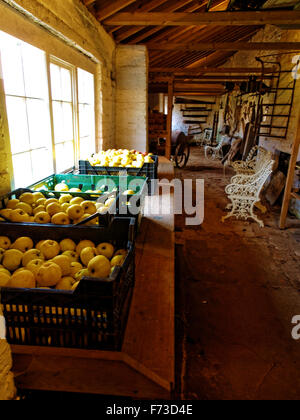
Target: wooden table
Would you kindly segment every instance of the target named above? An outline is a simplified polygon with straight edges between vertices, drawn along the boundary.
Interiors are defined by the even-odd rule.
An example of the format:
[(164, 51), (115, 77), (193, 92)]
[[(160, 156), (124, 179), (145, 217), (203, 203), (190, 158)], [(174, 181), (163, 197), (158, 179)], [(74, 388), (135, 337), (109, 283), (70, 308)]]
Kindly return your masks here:
[[(114, 352), (44, 347), (12, 346), (16, 384), (19, 389), (23, 389), (126, 396), (138, 399), (167, 399), (171, 398), (174, 385), (175, 369), (174, 308), (174, 215), (155, 216), (147, 215), (143, 220), (136, 247), (136, 283), (122, 351)], [(160, 161), (160, 178), (173, 178), (173, 166), (163, 157)], [(151, 202), (154, 197), (147, 197)]]

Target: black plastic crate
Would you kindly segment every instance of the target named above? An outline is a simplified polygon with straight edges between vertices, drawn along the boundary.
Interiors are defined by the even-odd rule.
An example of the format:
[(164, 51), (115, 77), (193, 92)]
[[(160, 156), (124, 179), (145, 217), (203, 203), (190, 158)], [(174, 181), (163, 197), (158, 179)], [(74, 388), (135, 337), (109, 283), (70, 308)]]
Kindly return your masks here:
[[(29, 192), (33, 193), (38, 191), (28, 188), (20, 188), (16, 190), (8, 193), (1, 197), (0, 198), (0, 210), (5, 209), (7, 204), (9, 200), (14, 199), (18, 199), (24, 193)], [(118, 196), (117, 192), (104, 196), (98, 195), (97, 197), (92, 194), (84, 193), (69, 193), (75, 197), (79, 196), (87, 200), (94, 201), (105, 200), (109, 198), (114, 196), (116, 199), (116, 204), (111, 207), (113, 208), (117, 208), (117, 204)], [(108, 226), (112, 221), (115, 216), (111, 213), (107, 212), (107, 213), (98, 215), (99, 226)], [(66, 192), (55, 192), (42, 190), (43, 195), (47, 198), (59, 198), (61, 194), (66, 194)], [(57, 225), (49, 223), (51, 224), (39, 224), (39, 226), (45, 226), (55, 228)], [(30, 224), (36, 225), (36, 223), (20, 223), (20, 225)], [(0, 222), (0, 228), (1, 226), (1, 220)], [(68, 225), (74, 227), (74, 225)]]
[(122, 176), (140, 176), (148, 178), (148, 195), (155, 195), (157, 190), (158, 178), (158, 156), (151, 156), (155, 163), (144, 163), (143, 168), (130, 168), (110, 167), (92, 166), (89, 161), (85, 160), (79, 160), (79, 174), (99, 175)]
[(95, 349), (119, 351), (121, 348), (127, 322), (135, 280), (134, 219), (126, 218), (115, 218), (109, 228), (80, 227), (76, 228), (57, 225), (55, 230), (48, 227), (36, 225), (19, 226), (15, 224), (4, 224), (0, 226), (0, 234), (9, 237), (12, 241), (22, 236), (29, 236), (35, 241), (50, 239), (60, 241), (68, 237), (78, 243), (83, 239), (88, 239), (97, 243), (110, 242), (119, 249), (124, 248), (128, 249), (128, 255), (122, 267), (116, 267), (111, 276), (107, 279), (83, 278), (75, 291), (70, 291), (35, 289), (23, 289), (1, 288), (1, 302), (6, 322), (8, 343), (22, 345)]

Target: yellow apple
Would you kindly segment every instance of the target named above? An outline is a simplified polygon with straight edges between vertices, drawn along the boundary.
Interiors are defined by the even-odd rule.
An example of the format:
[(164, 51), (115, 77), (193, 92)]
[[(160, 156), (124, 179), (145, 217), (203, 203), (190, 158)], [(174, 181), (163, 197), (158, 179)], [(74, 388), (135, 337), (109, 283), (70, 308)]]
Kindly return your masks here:
[(65, 181), (60, 182), (62, 183), (56, 185), (55, 187), (55, 191), (60, 192), (65, 192), (69, 191), (69, 187), (66, 185)]
[(0, 236), (0, 248), (7, 250), (10, 248), (11, 244), (11, 242), (9, 238), (4, 236)]
[(55, 288), (58, 290), (68, 290), (68, 291), (72, 290), (73, 282), (74, 284), (74, 279), (71, 277), (63, 277), (59, 283), (57, 284)]
[(45, 207), (45, 202), (46, 204), (47, 200), (46, 198), (42, 198), (42, 199), (37, 200), (35, 204), (36, 204), (36, 207), (41, 206)]
[(73, 262), (78, 262), (79, 260), (79, 254), (75, 253), (77, 252), (71, 251), (66, 251), (61, 255), (66, 255), (70, 260), (71, 264)]
[(74, 251), (76, 250), (76, 246), (75, 242), (71, 239), (65, 239), (60, 242), (60, 244), (61, 252), (70, 251)]
[(69, 203), (73, 198), (74, 197), (70, 194), (62, 194), (59, 199), (59, 202), (62, 206), (62, 204)]
[(41, 206), (36, 206), (38, 207), (34, 208), (33, 213), (34, 216), (39, 213), (41, 212), (45, 212), (46, 211), (45, 207), (40, 205)]
[(38, 272), (40, 268), (44, 263), (46, 261), (39, 259), (34, 260), (30, 261), (26, 267), (26, 269), (30, 271), (34, 274), (35, 278), (37, 277)]
[(13, 222), (18, 223), (22, 223), (29, 222), (29, 215), (21, 209), (16, 209), (11, 211), (9, 219)]
[(51, 240), (47, 240), (43, 242), (40, 248), (41, 253), (42, 253), (46, 260), (49, 260), (55, 258), (60, 252), (60, 248), (59, 244), (55, 241)]
[(20, 251), (23, 253), (24, 253), (34, 248), (34, 244), (31, 238), (27, 237), (20, 237), (11, 245), (11, 249), (15, 249)]
[(0, 269), (0, 273), (7, 274), (5, 275), (11, 276), (11, 275), (10, 271), (2, 267)]
[(127, 256), (128, 252), (128, 251), (124, 249), (119, 249), (121, 250), (116, 251), (114, 255), (115, 256), (119, 256), (119, 255), (123, 256)]
[(113, 257), (114, 253), (114, 247), (112, 244), (108, 243), (102, 243), (98, 245), (97, 248), (98, 255), (102, 255), (109, 259), (110, 259)]
[(83, 264), (83, 265), (87, 267), (90, 261), (91, 260), (96, 256), (98, 255), (97, 250), (96, 248), (88, 247), (86, 248), (85, 248), (81, 251), (80, 258)]
[(46, 210), (51, 217), (54, 216), (54, 215), (62, 212), (62, 209), (59, 203), (50, 203), (46, 208)]
[(51, 260), (52, 262), (56, 264), (60, 267), (62, 272), (62, 276), (69, 276), (71, 273), (71, 263), (69, 258), (65, 255), (59, 255), (57, 256)]
[(58, 225), (70, 225), (71, 223), (70, 219), (65, 213), (61, 212), (54, 215), (51, 220), (52, 223)]
[(40, 259), (41, 260), (42, 260), (43, 262), (44, 258), (41, 252), (42, 251), (40, 251), (36, 249), (32, 249), (28, 251), (23, 255), (22, 262), (23, 267), (27, 267), (27, 266), (31, 261)]
[(96, 213), (97, 209), (94, 202), (90, 201), (85, 201), (81, 203), (81, 206), (84, 212), (84, 214), (88, 214), (92, 215)]
[(85, 200), (81, 197), (75, 197), (71, 199), (70, 202), (71, 205), (79, 205)]
[(35, 192), (36, 193), (33, 193), (34, 201), (36, 204), (39, 200), (44, 199), (45, 199), (45, 196), (40, 192)]
[(75, 280), (78, 281), (82, 280), (83, 277), (89, 277), (89, 273), (88, 269), (83, 269), (78, 272), (77, 272), (75, 276)]
[(89, 275), (90, 277), (101, 278), (105, 278), (109, 277), (111, 271), (111, 267), (110, 262), (105, 256), (100, 255), (95, 257), (89, 262), (88, 267)]
[(71, 208), (71, 204), (69, 203), (65, 203), (61, 205), (62, 211), (67, 214), (67, 211), (70, 206)]
[(41, 240), (43, 241), (40, 241), (36, 244), (35, 249), (41, 250), (41, 246), (45, 241), (46, 240)]
[[(79, 262), (72, 262), (71, 265), (71, 271), (70, 275), (74, 278), (75, 278), (76, 274), (83, 269), (82, 263), (81, 265)], [(1, 273), (1, 269), (0, 271)]]
[(83, 208), (80, 205), (76, 204), (72, 204), (67, 210), (67, 214), (71, 220), (77, 220), (81, 218), (84, 214)]
[(32, 206), (24, 202), (19, 202), (21, 203), (17, 204), (16, 209), (20, 209), (22, 210), (29, 215), (32, 215), (33, 213), (33, 211)]
[(37, 274), (37, 282), (39, 286), (46, 287), (53, 287), (57, 285), (60, 281), (62, 277), (62, 272), (60, 267), (56, 264), (52, 262), (47, 262), (42, 265), (39, 269), (38, 273)]
[(58, 200), (54, 198), (49, 198), (51, 199), (47, 199), (44, 204), (45, 208), (47, 208), (50, 204), (55, 203), (59, 204)]
[(34, 222), (40, 224), (49, 224), (51, 222), (51, 218), (49, 214), (47, 212), (43, 211), (38, 213), (37, 213), (34, 218)]
[(12, 210), (16, 209), (16, 206), (21, 202), (17, 199), (13, 199), (9, 200), (6, 206), (7, 209), (11, 209)]
[(114, 257), (111, 261), (111, 265), (112, 267), (117, 266), (122, 266), (126, 258), (126, 256), (122, 255), (118, 255)]
[(9, 283), (9, 286), (13, 288), (24, 288), (31, 289), (36, 287), (36, 280), (34, 275), (31, 271), (27, 270), (22, 270), (12, 276)]
[(5, 273), (0, 271), (0, 287), (8, 287), (10, 280), (11, 276)]
[(79, 243), (76, 248), (76, 251), (78, 255), (80, 255), (82, 250), (85, 248), (92, 247), (90, 248), (94, 248), (96, 247), (94, 243), (92, 241), (88, 240), (84, 240), (80, 242)]
[(24, 254), (20, 251), (15, 249), (11, 249), (11, 250), (6, 251), (3, 258), (2, 263), (4, 267), (5, 268), (11, 272), (15, 271), (16, 270), (20, 267), (22, 261), (23, 255)]
[(20, 201), (30, 205), (31, 206), (35, 201), (34, 195), (33, 194), (28, 192), (29, 193), (26, 193), (22, 194), (19, 198)]
[(17, 211), (15, 210), (10, 209), (6, 208), (8, 209), (1, 209), (0, 212), (0, 216), (6, 217), (5, 218), (10, 220), (11, 219), (11, 215), (13, 211)]

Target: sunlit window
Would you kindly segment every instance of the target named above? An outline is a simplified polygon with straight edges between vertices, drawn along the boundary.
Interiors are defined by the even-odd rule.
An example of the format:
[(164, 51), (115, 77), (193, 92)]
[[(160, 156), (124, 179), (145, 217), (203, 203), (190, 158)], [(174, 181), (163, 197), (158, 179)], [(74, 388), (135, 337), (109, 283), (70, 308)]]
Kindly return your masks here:
[(75, 135), (74, 106), (72, 80), (72, 70), (56, 64), (52, 63), (50, 65), (53, 116), (55, 152), (56, 162), (56, 172), (60, 172), (73, 167), (75, 163)]
[(48, 175), (53, 172), (52, 148), (49, 109), (46, 57), (44, 52), (0, 31), (0, 48), (6, 100), (14, 174), (14, 183), (15, 188), (28, 185)]
[(0, 31), (0, 74), (2, 69), (3, 74), (14, 174), (14, 188), (27, 186), (54, 173), (60, 173), (72, 168), (78, 161), (91, 155), (95, 150), (95, 122), (94, 75), (84, 70), (48, 55), (43, 51), (5, 33)]
[(79, 115), (80, 157), (81, 159), (85, 159), (91, 155), (91, 153), (95, 152), (95, 121), (94, 98), (94, 76), (91, 74), (81, 69), (78, 69), (78, 95), (79, 111)]

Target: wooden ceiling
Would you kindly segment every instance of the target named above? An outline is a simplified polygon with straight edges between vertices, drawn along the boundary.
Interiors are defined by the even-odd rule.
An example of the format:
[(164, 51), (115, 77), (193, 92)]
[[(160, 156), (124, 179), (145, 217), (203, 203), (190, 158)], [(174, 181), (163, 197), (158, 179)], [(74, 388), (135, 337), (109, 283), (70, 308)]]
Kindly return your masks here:
[[(243, 1), (239, 0), (80, 0), (114, 38), (117, 43), (147, 45), (149, 52), (149, 62), (150, 70), (154, 68), (174, 68), (188, 71), (202, 67), (220, 67), (237, 51), (241, 49), (264, 49), (262, 45), (247, 46), (248, 42), (265, 23), (300, 24), (300, 12), (293, 10), (298, 2), (296, 1), (282, 2), (285, 6), (274, 0), (276, 9), (269, 10), (272, 5), (272, 1), (260, 0)], [(261, 9), (269, 3), (268, 11)], [(235, 49), (230, 50), (230, 44), (234, 44)], [(291, 46), (287, 45), (281, 49), (286, 49)]]

